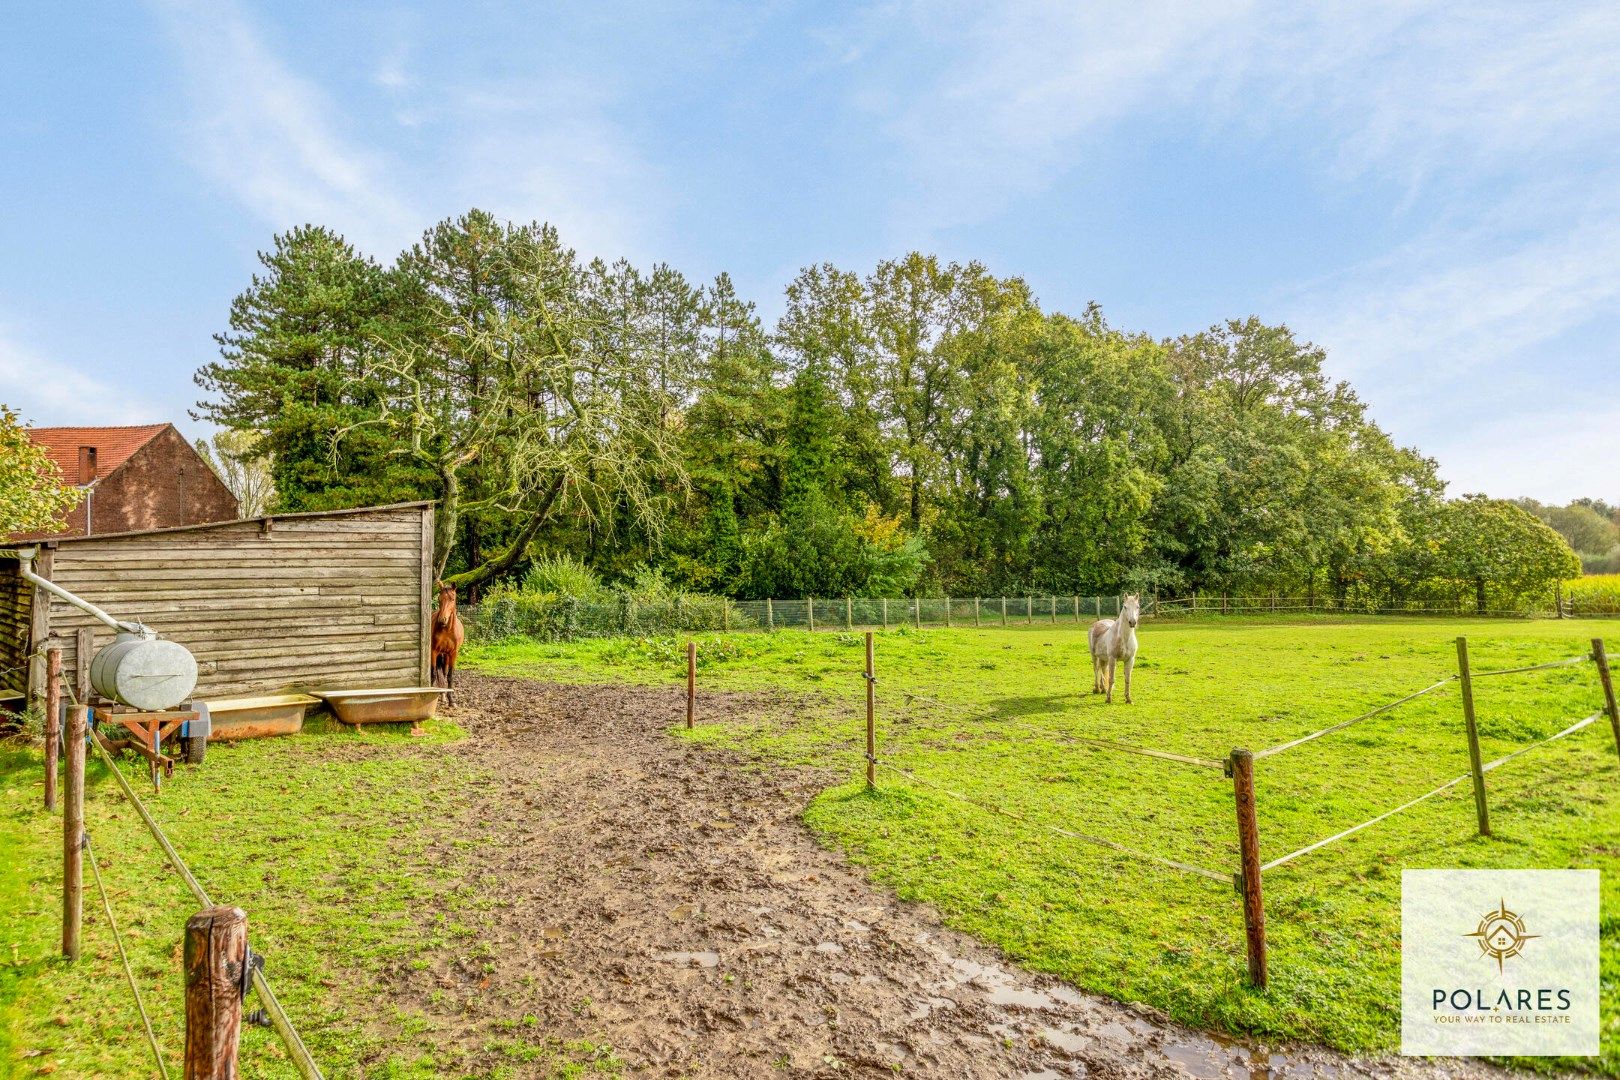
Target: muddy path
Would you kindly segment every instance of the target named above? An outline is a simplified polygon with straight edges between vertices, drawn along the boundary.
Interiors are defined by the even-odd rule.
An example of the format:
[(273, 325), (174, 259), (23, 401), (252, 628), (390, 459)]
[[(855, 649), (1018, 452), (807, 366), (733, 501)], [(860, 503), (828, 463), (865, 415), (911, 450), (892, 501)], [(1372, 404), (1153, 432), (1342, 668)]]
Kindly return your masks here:
[[(456, 718), (474, 737), (456, 747), (492, 779), (468, 792), (469, 804), (438, 845), (444, 865), (460, 867), (483, 909), (475, 949), (445, 945), (394, 974), (393, 999), (430, 1014), (466, 1063), (533, 1076), (493, 1047), (514, 1029), (612, 1046), (631, 1072), (652, 1076), (753, 1077), (910, 1076), (952, 1078), (1395, 1076), (1502, 1076), (1480, 1065), (1451, 1063), (1444, 1069), (1399, 1059), (1356, 1061), (1313, 1048), (1268, 1053), (1173, 1026), (1149, 1010), (1083, 994), (1054, 979), (1021, 971), (993, 950), (943, 927), (930, 909), (895, 899), (815, 841), (799, 818), (806, 803), (835, 778), (812, 771), (753, 768), (739, 755), (697, 748), (664, 733), (683, 708), (680, 691), (617, 686), (579, 687), (468, 675), (459, 690)], [(777, 703), (759, 697), (710, 695), (707, 717), (754, 716)]]

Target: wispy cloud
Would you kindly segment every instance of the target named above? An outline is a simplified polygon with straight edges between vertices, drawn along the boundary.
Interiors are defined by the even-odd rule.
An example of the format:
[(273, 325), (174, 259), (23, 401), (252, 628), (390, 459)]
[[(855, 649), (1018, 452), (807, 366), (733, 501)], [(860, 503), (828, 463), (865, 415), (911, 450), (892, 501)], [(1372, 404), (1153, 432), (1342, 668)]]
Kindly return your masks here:
[(248, 18), (228, 1), (156, 0), (155, 4), (173, 41), (187, 87), (189, 110), (182, 138), (192, 163), (251, 212), (278, 230), (310, 222), (329, 224), (372, 250), (390, 251), (419, 231), (421, 221), (389, 178), (395, 171), (384, 156), (343, 135), (335, 118), (337, 111), (314, 83), (297, 75), (267, 47)]
[[(447, 69), (410, 63), (415, 43), (397, 35), (379, 50), (370, 72), (374, 101), (334, 101), (314, 79), (299, 74), (267, 44), (246, 15), (229, 1), (155, 0), (182, 62), (192, 116), (182, 138), (193, 163), (248, 210), (278, 229), (307, 222), (325, 223), (384, 260), (415, 240), (434, 221), (477, 205), (515, 219), (556, 222), (570, 243), (591, 254), (616, 255), (645, 245), (663, 205), (658, 178), (609, 114), (603, 77), (582, 82), (555, 68), (523, 81), (491, 82), (454, 63)], [(418, 134), (407, 162), (344, 130), (343, 115), (383, 112)]]
[[(1596, 320), (1620, 326), (1620, 63), (1620, 8), (1601, 1), (1549, 5), (1482, 3), (1461, 11), (1436, 0), (1376, 0), (1348, 6), (1234, 0), (1196, 7), (1162, 2), (1092, 5), (1026, 0), (1007, 9), (916, 3), (890, 6), (861, 21), (850, 63), (861, 70), (858, 100), (893, 136), (912, 181), (892, 211), (897, 230), (913, 236), (994, 217), (1088, 164), (1091, 148), (1167, 122), (1217, 138), (1270, 146), (1281, 136), (1327, 189), (1387, 188), (1387, 215), (1408, 238), (1364, 263), (1325, 267), (1319, 279), (1255, 298), (1254, 306), (1328, 347), (1336, 370), (1352, 375), (1398, 435), (1466, 462), (1447, 473), (1483, 487), (1478, 462), (1499, 466), (1496, 493), (1548, 492), (1564, 462), (1540, 459), (1540, 470), (1511, 467), (1488, 418), (1521, 412), (1515, 395), (1534, 379), (1567, 389), (1597, 379), (1611, 396), (1620, 390), (1610, 357), (1553, 346)], [(1535, 415), (1517, 430), (1541, 447), (1614, 448), (1612, 410)], [(1612, 497), (1615, 477), (1592, 472), (1584, 478)]]
[(16, 331), (0, 323), (0, 400), (17, 410), (27, 423), (38, 425), (67, 424), (120, 424), (152, 422), (156, 418), (168, 418), (166, 413), (124, 386), (89, 375), (73, 364), (57, 360), (22, 343)]

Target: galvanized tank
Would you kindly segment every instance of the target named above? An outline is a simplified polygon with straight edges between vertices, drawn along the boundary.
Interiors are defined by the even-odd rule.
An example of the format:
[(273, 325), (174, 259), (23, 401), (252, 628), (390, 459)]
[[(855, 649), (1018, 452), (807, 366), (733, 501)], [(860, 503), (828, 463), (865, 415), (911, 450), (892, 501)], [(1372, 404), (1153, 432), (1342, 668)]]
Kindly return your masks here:
[(189, 698), (195, 686), (198, 670), (196, 660), (185, 647), (173, 641), (120, 632), (113, 643), (102, 649), (93, 659), (90, 666), (91, 684), (98, 693), (119, 703), (143, 710), (160, 711), (175, 707)]

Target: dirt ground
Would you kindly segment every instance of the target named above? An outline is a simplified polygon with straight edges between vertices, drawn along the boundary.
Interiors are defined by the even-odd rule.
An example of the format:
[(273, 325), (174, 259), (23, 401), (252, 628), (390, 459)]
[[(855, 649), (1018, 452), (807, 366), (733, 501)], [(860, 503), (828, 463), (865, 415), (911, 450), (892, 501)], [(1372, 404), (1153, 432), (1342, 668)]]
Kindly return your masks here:
[[(1069, 1077), (1501, 1076), (1479, 1064), (1430, 1065), (1394, 1058), (1360, 1062), (1317, 1049), (1260, 1050), (1179, 1028), (1149, 1010), (1083, 994), (1054, 979), (1021, 971), (993, 950), (942, 926), (931, 909), (899, 901), (817, 843), (799, 819), (805, 804), (833, 779), (810, 770), (750, 769), (741, 757), (690, 746), (664, 732), (681, 714), (681, 692), (618, 686), (587, 688), (467, 675), (461, 680), (455, 717), (474, 737), (458, 747), (497, 779), (471, 792), (472, 803), (438, 848), (446, 865), (465, 865), (491, 905), (476, 958), (445, 951), (398, 973), (393, 991), (432, 1015), (471, 1060), (491, 1069), (513, 1063), (491, 1045), (512, 1030), (609, 1044), (638, 1075), (718, 1077), (904, 1076), (1046, 1080)], [(758, 697), (708, 695), (706, 717), (756, 715), (771, 702)]]

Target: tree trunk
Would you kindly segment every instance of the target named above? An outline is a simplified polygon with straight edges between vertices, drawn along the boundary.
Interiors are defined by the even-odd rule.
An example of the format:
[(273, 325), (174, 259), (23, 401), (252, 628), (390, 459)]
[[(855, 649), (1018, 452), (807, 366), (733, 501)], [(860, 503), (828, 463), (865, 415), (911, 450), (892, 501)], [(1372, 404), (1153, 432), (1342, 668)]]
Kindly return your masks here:
[(440, 503), (434, 515), (435, 532), (434, 541), (434, 564), (436, 577), (442, 580), (459, 529), (459, 513), (460, 483), (456, 465), (441, 465), (438, 469), (442, 487)]
[(1476, 610), (1478, 615), (1485, 615), (1487, 611), (1486, 586), (1486, 582), (1484, 578), (1478, 576), (1475, 580), (1476, 604)]
[(546, 491), (539, 506), (535, 509), (517, 536), (506, 549), (489, 560), (460, 574), (444, 579), (446, 583), (456, 587), (477, 585), (513, 567), (526, 556), (529, 544), (547, 519), (563, 487), (564, 478), (560, 473)]

